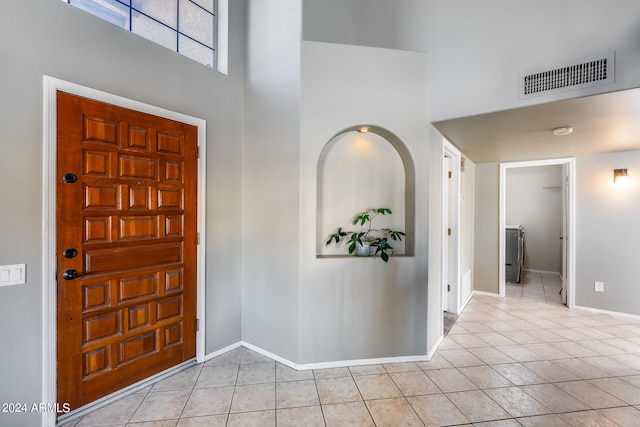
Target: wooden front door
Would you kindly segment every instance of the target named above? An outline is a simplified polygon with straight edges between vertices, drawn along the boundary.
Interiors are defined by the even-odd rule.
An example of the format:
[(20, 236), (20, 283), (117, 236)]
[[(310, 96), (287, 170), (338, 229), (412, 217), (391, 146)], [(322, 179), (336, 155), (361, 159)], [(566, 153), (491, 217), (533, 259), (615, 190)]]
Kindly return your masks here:
[(74, 409), (194, 357), (196, 350), (197, 130), (194, 126), (59, 92), (57, 99), (57, 358), (58, 403), (68, 403)]

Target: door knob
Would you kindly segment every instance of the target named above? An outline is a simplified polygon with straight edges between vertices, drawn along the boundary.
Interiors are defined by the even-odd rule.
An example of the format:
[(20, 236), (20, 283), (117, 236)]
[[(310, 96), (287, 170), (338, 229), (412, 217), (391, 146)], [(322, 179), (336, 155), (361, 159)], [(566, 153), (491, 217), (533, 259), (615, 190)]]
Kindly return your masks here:
[(68, 280), (72, 280), (81, 277), (82, 275), (78, 273), (75, 269), (68, 269), (63, 272), (63, 279)]

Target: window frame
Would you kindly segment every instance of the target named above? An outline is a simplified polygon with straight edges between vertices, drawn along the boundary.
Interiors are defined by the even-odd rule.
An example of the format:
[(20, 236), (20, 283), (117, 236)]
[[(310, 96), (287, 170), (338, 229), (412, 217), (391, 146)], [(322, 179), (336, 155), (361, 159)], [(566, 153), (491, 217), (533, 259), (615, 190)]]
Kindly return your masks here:
[[(74, 4), (74, 0), (62, 0), (63, 2), (75, 7), (101, 19), (180, 54), (207, 67), (215, 69), (226, 74), (227, 73), (226, 42), (228, 0), (213, 0), (213, 11), (210, 11), (196, 0), (174, 0), (176, 5), (175, 28), (168, 24), (134, 7), (134, 0), (107, 0), (120, 6), (128, 13), (123, 26), (78, 5)], [(184, 32), (184, 25), (182, 32), (180, 22), (180, 2), (188, 2), (192, 7), (196, 7), (211, 16), (212, 22), (212, 46)], [(157, 39), (153, 39), (133, 30), (132, 28), (135, 14), (139, 14), (174, 33), (175, 39), (175, 45), (171, 47)], [(212, 64), (206, 63), (186, 54), (184, 48), (181, 52), (181, 41), (182, 37), (211, 52), (212, 58)], [(219, 42), (223, 41), (223, 48), (224, 58), (220, 58)], [(223, 22), (221, 22), (220, 9), (224, 12)], [(101, 0), (89, 0), (95, 4)]]

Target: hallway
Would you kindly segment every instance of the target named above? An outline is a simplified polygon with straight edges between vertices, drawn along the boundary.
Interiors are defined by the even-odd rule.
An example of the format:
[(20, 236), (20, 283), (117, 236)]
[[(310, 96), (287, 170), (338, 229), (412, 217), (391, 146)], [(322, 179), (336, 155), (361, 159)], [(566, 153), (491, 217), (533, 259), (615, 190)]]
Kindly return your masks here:
[(562, 297), (560, 292), (562, 287), (562, 280), (560, 276), (556, 274), (527, 271), (522, 272), (521, 283), (506, 282), (505, 293), (507, 297), (511, 297), (516, 299), (533, 300), (540, 302), (545, 302), (549, 304), (562, 305)]
[(544, 275), (527, 273), (527, 280), (520, 285), (508, 284), (506, 299), (474, 295), (430, 362), (374, 365), (298, 372), (248, 349), (240, 347), (214, 359), (186, 370), (73, 422), (65, 423), (64, 427), (109, 426), (181, 427), (192, 426), (436, 426), (461, 425), (501, 426), (640, 426), (640, 320), (569, 309), (560, 304), (558, 282)]

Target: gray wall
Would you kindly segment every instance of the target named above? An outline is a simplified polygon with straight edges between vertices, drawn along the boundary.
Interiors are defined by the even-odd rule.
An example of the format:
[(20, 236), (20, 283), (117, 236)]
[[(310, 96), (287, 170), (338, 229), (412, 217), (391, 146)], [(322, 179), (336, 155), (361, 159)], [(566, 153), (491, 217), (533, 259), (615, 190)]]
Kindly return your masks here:
[(485, 163), (475, 165), (475, 225), (474, 248), (474, 290), (498, 294), (499, 290), (499, 226), (499, 180), (500, 168), (498, 163)]
[[(577, 183), (576, 206), (577, 213), (576, 224), (576, 305), (632, 314), (640, 315), (640, 293), (639, 280), (636, 268), (640, 251), (640, 151), (579, 157), (576, 160)], [(627, 168), (631, 180), (627, 186), (613, 185), (613, 169)], [(594, 290), (594, 281), (604, 282), (604, 293), (596, 293)]]
[(300, 124), (300, 72), (301, 0), (248, 0), (246, 18), (244, 117), (245, 121), (242, 174), (242, 336), (244, 340), (292, 361), (298, 361), (299, 204)]
[(510, 168), (506, 170), (506, 181), (505, 220), (507, 225), (522, 225), (525, 230), (525, 269), (561, 273), (562, 240), (560, 240), (562, 233), (562, 165), (550, 165), (519, 168)]
[[(638, 281), (635, 267), (640, 247), (640, 228), (637, 223), (640, 210), (640, 179), (634, 176), (640, 169), (640, 151), (576, 157), (576, 249), (576, 278), (575, 300), (576, 306), (640, 315)], [(498, 239), (502, 234), (498, 232), (499, 189), (499, 163), (476, 164), (476, 214), (474, 286), (476, 290), (494, 293), (499, 293), (498, 274)], [(628, 168), (631, 182), (626, 186), (613, 185), (613, 169)], [(594, 281), (605, 282), (605, 292), (597, 294), (594, 290)]]
[[(296, 363), (315, 363), (341, 360), (426, 354), (428, 340), (435, 342), (439, 336), (436, 324), (427, 322), (427, 311), (439, 313), (427, 303), (438, 304), (439, 298), (426, 300), (430, 258), (428, 224), (430, 212), (430, 146), (435, 134), (427, 124), (428, 110), (426, 54), (316, 43), (301, 42), (301, 1), (281, 0), (277, 2), (248, 1), (246, 18), (245, 73), (242, 221), (242, 339)], [(324, 146), (342, 129), (362, 123), (381, 127), (398, 135), (407, 146), (416, 165), (417, 194), (414, 209), (416, 233), (415, 256), (393, 258), (388, 266), (376, 259), (356, 259), (352, 258), (316, 259), (316, 207), (318, 156)], [(321, 21), (336, 10), (309, 17), (308, 10), (304, 13), (319, 29)], [(276, 27), (271, 24), (276, 18), (280, 24)]]
[[(429, 149), (434, 140), (424, 116), (428, 118), (427, 55), (411, 52), (305, 41), (302, 45), (302, 127), (301, 132), (300, 322), (300, 363), (307, 363), (401, 356), (426, 355), (428, 330), (427, 311), (439, 312), (438, 299), (427, 299), (430, 231), (428, 227), (431, 159)], [(316, 222), (323, 211), (317, 208), (318, 194), (322, 189), (318, 184), (318, 166), (321, 153), (334, 136), (344, 130), (362, 124), (383, 128), (397, 136), (408, 151), (415, 174), (415, 190), (406, 196), (412, 202), (406, 206), (415, 216), (415, 230), (405, 230), (415, 246), (414, 256), (396, 256), (385, 265), (379, 258), (361, 258), (350, 256), (316, 257)], [(330, 164), (325, 166), (349, 188), (349, 181), (360, 176), (375, 175), (381, 168), (362, 169), (356, 172)], [(388, 190), (377, 180), (381, 189), (369, 192), (369, 200), (360, 202), (369, 204), (374, 200), (397, 200), (397, 195), (384, 194)], [(369, 207), (382, 207), (366, 205), (351, 207), (349, 215)], [(350, 225), (346, 216), (342, 224), (334, 223), (333, 228)], [(404, 210), (404, 206), (393, 206), (394, 215)], [(377, 181), (366, 178), (361, 185), (368, 186)], [(406, 174), (412, 175), (412, 170), (404, 170)]]
[(343, 0), (303, 0), (303, 40), (336, 43), (349, 44), (351, 40), (351, 2)]
[[(300, 314), (310, 301), (300, 304), (300, 259), (316, 252), (304, 252), (301, 190), (308, 188), (301, 176), (300, 80), (301, 0), (230, 1), (229, 76), (220, 74), (56, 0), (3, 3), (4, 22), (0, 29), (0, 90), (0, 142), (8, 155), (0, 156), (0, 201), (0, 264), (27, 263), (27, 284), (0, 289), (0, 340), (4, 345), (0, 361), (0, 402), (40, 402), (42, 354), (42, 285), (53, 278), (42, 278), (42, 75), (48, 75), (207, 120), (207, 337), (207, 354), (242, 339), (294, 361), (314, 360), (319, 355), (305, 347), (304, 358), (300, 351)], [(321, 14), (315, 13), (330, 2), (305, 0), (305, 39), (387, 47), (430, 52), (431, 108), (417, 127), (434, 120), (521, 106), (515, 95), (517, 71), (542, 64), (554, 65), (605, 50), (617, 50), (618, 82), (595, 90), (620, 89), (639, 85), (636, 24), (640, 13), (635, 0), (564, 0), (527, 1), (537, 6), (523, 19), (523, 4), (509, 8), (504, 1), (353, 0), (347, 4), (333, 0)], [(623, 266), (634, 265), (638, 239), (638, 188), (632, 176), (639, 168), (638, 152), (578, 158), (577, 305), (639, 314), (632, 270)], [(372, 295), (369, 302), (404, 304), (409, 297), (416, 297), (402, 321), (412, 322), (410, 335), (419, 333), (425, 314), (418, 305), (439, 300), (440, 286), (414, 287), (402, 284), (428, 275), (428, 283), (440, 283), (440, 161), (428, 162), (442, 152), (437, 133), (426, 125), (423, 148), (416, 145), (415, 158), (423, 166), (420, 197), (428, 197), (428, 206), (416, 210), (417, 221), (428, 221), (426, 248), (416, 247), (416, 261), (391, 260), (414, 264), (404, 273), (393, 267), (384, 273), (400, 276), (399, 286)], [(474, 257), (474, 289), (498, 292), (498, 164), (476, 164)], [(442, 320), (437, 310), (426, 310), (427, 336), (416, 338), (416, 347), (432, 348), (439, 336), (433, 332)], [(626, 193), (606, 187), (613, 168), (627, 166), (633, 181)], [(40, 415), (0, 416), (0, 425), (38, 425)], [(594, 280), (605, 281), (605, 293), (592, 293)], [(562, 96), (580, 96), (590, 91), (577, 91)], [(419, 140), (413, 128), (407, 141)], [(384, 349), (378, 347), (368, 354), (381, 354)]]
[[(430, 120), (435, 121), (620, 90), (640, 86), (640, 60), (638, 42), (640, 10), (636, 0), (615, 0), (604, 2), (597, 0), (528, 0), (516, 3), (503, 0), (472, 1), (468, 0), (401, 0), (390, 2), (383, 0), (350, 0), (350, 30), (339, 29), (340, 39), (353, 44), (428, 52), (430, 56)], [(474, 290), (498, 293), (498, 212), (499, 164), (476, 165), (474, 256)], [(560, 67), (603, 55), (615, 50), (616, 82), (611, 84), (523, 100), (518, 99), (518, 77), (520, 73)], [(593, 282), (599, 275), (608, 276), (610, 267), (598, 265), (596, 255), (610, 260), (610, 251), (582, 247), (578, 241), (576, 304), (617, 311), (634, 313), (638, 310), (629, 308), (630, 300), (623, 301), (628, 284), (612, 286), (603, 294), (593, 294)], [(328, 41), (332, 33), (317, 27), (308, 27), (304, 37), (309, 40)], [(577, 208), (578, 224), (583, 215), (590, 219), (589, 210), (601, 211), (583, 200)], [(577, 184), (578, 194), (591, 193), (591, 182), (579, 176)], [(610, 236), (601, 236), (605, 243), (603, 248), (612, 248), (620, 242)], [(322, 0), (305, 0), (305, 7), (318, 8)], [(632, 236), (635, 231), (633, 223), (621, 222), (630, 226)], [(607, 271), (588, 273), (596, 267)], [(345, 14), (348, 6), (342, 5)]]
[[(42, 358), (52, 356), (42, 354), (42, 282), (55, 287), (54, 278), (42, 278), (42, 211), (43, 101), (43, 74), (204, 119), (207, 123), (207, 242), (207, 324), (206, 351), (211, 352), (238, 341), (240, 337), (240, 247), (237, 237), (240, 233), (240, 181), (242, 122), (242, 21), (243, 13), (242, 2), (231, 2), (230, 19), (230, 75), (225, 76), (60, 1), (52, 0), (35, 0), (27, 2), (7, 2), (3, 4), (3, 24), (0, 28), (0, 55), (2, 62), (0, 69), (0, 145), (6, 155), (0, 156), (0, 224), (0, 264), (27, 263), (27, 284), (0, 288), (0, 341), (3, 345), (0, 360), (0, 402), (41, 402)], [(0, 413), (0, 425), (39, 425), (39, 413), (15, 415)]]
[(460, 257), (459, 264), (461, 296), (461, 303), (465, 303), (471, 295), (473, 288), (473, 277), (475, 253), (474, 254), (475, 224), (475, 205), (476, 201), (475, 194), (475, 175), (476, 165), (468, 159), (464, 159), (465, 163), (464, 171), (460, 175), (461, 179), (460, 188), (461, 197), (460, 206)]
[[(432, 109), (431, 120), (436, 121), (494, 111), (640, 86), (640, 74), (634, 71), (640, 64), (637, 41), (640, 10), (635, 0), (526, 0), (515, 2), (504, 0), (350, 0), (351, 20), (350, 42), (354, 44), (428, 52), (432, 61), (430, 76), (432, 87), (430, 99)], [(518, 100), (518, 77), (521, 72), (541, 71), (600, 58), (602, 54), (615, 49), (617, 73), (615, 84), (568, 92), (552, 96), (537, 97), (524, 101)], [(316, 41), (333, 41), (324, 39), (332, 34), (318, 30), (304, 34)], [(321, 0), (306, 0), (305, 5), (309, 2), (325, 3)]]

